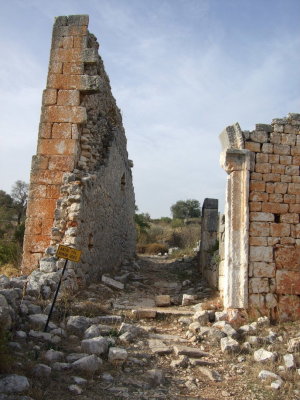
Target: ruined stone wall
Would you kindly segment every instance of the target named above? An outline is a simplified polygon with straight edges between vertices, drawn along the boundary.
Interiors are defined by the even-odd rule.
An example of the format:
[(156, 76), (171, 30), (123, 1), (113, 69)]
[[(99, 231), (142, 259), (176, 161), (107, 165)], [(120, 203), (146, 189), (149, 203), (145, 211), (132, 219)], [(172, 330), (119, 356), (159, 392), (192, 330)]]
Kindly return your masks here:
[(201, 227), (201, 238), (199, 256), (199, 265), (203, 276), (207, 281), (211, 287), (218, 288), (218, 260), (216, 256), (218, 252), (218, 227), (219, 223), (218, 206), (218, 199), (205, 198), (202, 208)]
[(271, 125), (258, 124), (253, 132), (241, 131), (238, 125), (226, 128), (222, 135), (223, 150), (221, 161), (228, 174), (225, 230), (224, 301), (229, 308), (246, 308), (256, 314), (268, 314), (275, 319), (300, 318), (300, 226), (299, 222), (300, 202), (300, 178), (299, 174), (300, 156), (300, 114), (289, 114), (287, 118), (273, 120)]
[(33, 157), (24, 246), (23, 263), (23, 272), (29, 272), (36, 268), (45, 251), (48, 255), (54, 254), (56, 245), (60, 243), (74, 246), (83, 251), (80, 264), (73, 265), (77, 275), (83, 279), (91, 279), (106, 271), (119, 266), (124, 259), (132, 257), (135, 251), (134, 196), (131, 171), (132, 163), (128, 158), (126, 147), (126, 139), (120, 112), (112, 95), (109, 80), (98, 52), (98, 44), (95, 36), (88, 31), (88, 15), (57, 17), (54, 24), (47, 87), (44, 92), (37, 150), (37, 155)]

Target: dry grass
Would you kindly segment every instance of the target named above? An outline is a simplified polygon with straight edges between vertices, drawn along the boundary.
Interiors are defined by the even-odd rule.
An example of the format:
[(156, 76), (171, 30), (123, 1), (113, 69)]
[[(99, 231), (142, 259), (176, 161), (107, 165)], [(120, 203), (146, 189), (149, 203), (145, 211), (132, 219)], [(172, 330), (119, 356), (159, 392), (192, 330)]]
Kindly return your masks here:
[(13, 277), (20, 276), (21, 272), (19, 268), (12, 264), (8, 263), (9, 264), (5, 264), (1, 266), (0, 267), (0, 275), (5, 275), (8, 277)]

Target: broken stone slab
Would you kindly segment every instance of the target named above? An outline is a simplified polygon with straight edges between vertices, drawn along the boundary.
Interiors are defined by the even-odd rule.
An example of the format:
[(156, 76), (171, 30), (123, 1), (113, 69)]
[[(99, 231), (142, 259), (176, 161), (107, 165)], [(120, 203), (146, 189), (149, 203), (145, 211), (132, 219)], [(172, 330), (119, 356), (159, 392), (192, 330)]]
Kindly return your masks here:
[(135, 339), (136, 337), (132, 332), (128, 331), (119, 336), (119, 342), (122, 343), (127, 344), (132, 343)]
[(201, 350), (194, 347), (182, 346), (174, 346), (174, 351), (176, 355), (185, 355), (189, 357), (194, 358), (208, 357), (209, 355), (209, 353), (204, 352)]
[(51, 374), (51, 367), (48, 366), (44, 364), (38, 364), (34, 367), (33, 372), (34, 376), (40, 378), (49, 378)]
[(134, 309), (136, 310), (132, 310), (132, 312), (133, 316), (137, 319), (148, 319), (156, 318), (156, 311), (145, 309)]
[(81, 344), (81, 348), (83, 352), (90, 354), (102, 355), (107, 353), (109, 345), (107, 338), (102, 337), (100, 336), (101, 337), (96, 337), (89, 339), (82, 340)]
[(76, 376), (72, 376), (72, 378), (75, 383), (75, 384), (79, 385), (83, 385), (87, 383), (88, 381), (85, 379), (81, 377)]
[(240, 349), (239, 343), (234, 339), (231, 337), (225, 337), (220, 340), (221, 350), (224, 353), (235, 353), (239, 351)]
[(25, 391), (29, 389), (29, 383), (28, 379), (24, 376), (13, 374), (0, 379), (0, 393), (7, 394), (16, 393), (20, 393)]
[(53, 370), (58, 371), (64, 371), (68, 370), (72, 367), (70, 363), (60, 362), (54, 362), (52, 365)]
[(300, 337), (294, 337), (296, 338), (291, 338), (288, 342), (288, 346), (287, 351), (293, 353), (291, 352), (295, 352), (300, 351)]
[(176, 368), (187, 368), (189, 364), (189, 358), (187, 356), (183, 355), (176, 360), (173, 360), (170, 365), (171, 367)]
[(126, 350), (122, 348), (116, 347), (110, 347), (108, 355), (108, 359), (110, 362), (119, 361), (124, 361), (128, 358), (128, 354)]
[(261, 370), (258, 375), (258, 378), (265, 380), (269, 379), (274, 380), (280, 379), (281, 381), (281, 377), (278, 375), (270, 371), (266, 370)]
[(161, 340), (155, 339), (149, 339), (148, 341), (149, 347), (154, 354), (161, 355), (170, 354), (172, 351), (172, 349), (164, 344)]
[(101, 279), (103, 283), (104, 283), (108, 286), (115, 289), (120, 290), (124, 290), (124, 284), (121, 282), (115, 280), (105, 275), (102, 275), (102, 279)]
[(68, 390), (72, 393), (76, 395), (78, 395), (82, 394), (83, 390), (77, 385), (73, 384), (68, 386)]
[(119, 334), (122, 334), (126, 332), (130, 332), (132, 334), (136, 337), (138, 336), (147, 334), (147, 332), (141, 327), (137, 325), (122, 323), (119, 329)]
[(273, 389), (278, 390), (282, 387), (283, 383), (284, 382), (280, 379), (273, 381), (270, 386)]
[(154, 339), (163, 340), (161, 341), (179, 342), (183, 342), (181, 343), (187, 342), (187, 340), (182, 338), (178, 335), (164, 334), (159, 334), (151, 333), (153, 334), (149, 334), (149, 338)]
[(159, 295), (155, 296), (155, 303), (157, 307), (167, 307), (171, 305), (171, 297), (168, 295)]
[(290, 370), (296, 368), (296, 363), (294, 357), (294, 355), (292, 354), (285, 354), (283, 357), (283, 359), (286, 369)]
[(198, 322), (202, 325), (204, 325), (208, 323), (209, 321), (209, 315), (208, 311), (204, 310), (205, 311), (198, 311), (194, 314), (193, 319), (193, 320)]
[(191, 305), (196, 303), (198, 299), (198, 297), (197, 295), (189, 294), (183, 294), (182, 301), (182, 306), (186, 306)]
[(207, 377), (212, 381), (216, 382), (220, 382), (222, 381), (222, 377), (219, 372), (215, 370), (211, 370), (208, 368), (203, 366), (199, 366), (198, 369), (198, 371)]
[(268, 351), (262, 348), (261, 348), (254, 352), (254, 360), (257, 362), (265, 362), (269, 361), (273, 362), (276, 361), (277, 357), (277, 354), (273, 352)]
[(29, 331), (29, 336), (36, 339), (41, 339), (50, 342), (52, 341), (52, 335), (50, 333), (38, 331), (32, 330)]
[[(33, 314), (29, 316), (29, 320), (30, 326), (32, 329), (40, 330), (44, 328), (47, 320), (48, 319), (48, 315), (44, 314)], [(58, 327), (53, 323), (51, 322), (50, 321), (48, 325), (49, 329), (55, 329)]]
[(63, 360), (64, 356), (64, 353), (60, 351), (56, 351), (52, 349), (50, 349), (45, 353), (43, 357), (46, 361), (50, 362), (54, 362)]
[(72, 366), (74, 370), (85, 372), (89, 372), (93, 373), (99, 370), (101, 367), (103, 363), (102, 359), (101, 359), (94, 354), (89, 356), (83, 357), (76, 361), (72, 363)]
[(91, 319), (87, 317), (83, 316), (71, 316), (67, 318), (67, 323), (66, 327), (68, 332), (75, 335), (83, 335), (83, 334), (86, 330), (92, 323)]
[(215, 364), (215, 363), (208, 361), (200, 359), (194, 358), (190, 358), (189, 361), (190, 365), (195, 366), (214, 366)]
[(93, 324), (108, 324), (106, 325), (113, 324), (120, 324), (122, 321), (122, 317), (117, 315), (105, 315), (103, 316), (99, 316), (91, 319)]

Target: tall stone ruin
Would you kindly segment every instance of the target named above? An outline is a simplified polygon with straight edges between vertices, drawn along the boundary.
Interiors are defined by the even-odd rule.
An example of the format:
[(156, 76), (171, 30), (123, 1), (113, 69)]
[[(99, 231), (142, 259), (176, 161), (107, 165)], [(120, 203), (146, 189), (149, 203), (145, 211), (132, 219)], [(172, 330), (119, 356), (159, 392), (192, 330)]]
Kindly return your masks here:
[(88, 16), (82, 15), (56, 17), (54, 24), (47, 85), (43, 95), (37, 154), (33, 157), (23, 253), (22, 271), (28, 273), (37, 267), (40, 259), (46, 253), (50, 255), (55, 253), (56, 244), (70, 245), (82, 250), (81, 262), (75, 265), (78, 277), (92, 279), (106, 271), (119, 266), (125, 259), (133, 256), (135, 252), (135, 238), (134, 215), (135, 204), (131, 169), (133, 165), (128, 158), (126, 147), (126, 139), (120, 112), (112, 95), (109, 80), (98, 52), (99, 45), (95, 36), (88, 31)]
[(300, 319), (300, 226), (299, 222), (300, 204), (300, 178), (299, 174), (300, 156), (300, 114), (289, 114), (286, 118), (273, 120), (271, 125), (257, 123), (255, 131), (250, 132), (241, 130), (238, 124), (226, 128), (221, 135), (222, 148), (221, 163), (228, 174), (225, 213), (225, 252), (222, 270), (223, 276), (220, 284), (226, 308), (246, 309), (251, 313), (258, 315), (268, 315), (274, 319)]

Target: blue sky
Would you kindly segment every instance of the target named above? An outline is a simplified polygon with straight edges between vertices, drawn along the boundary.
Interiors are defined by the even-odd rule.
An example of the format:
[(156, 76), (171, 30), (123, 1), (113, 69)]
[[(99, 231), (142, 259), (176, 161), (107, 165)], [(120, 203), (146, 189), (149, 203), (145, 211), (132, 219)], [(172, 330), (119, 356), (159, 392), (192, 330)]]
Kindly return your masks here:
[(218, 136), (227, 125), (237, 122), (245, 129), (253, 130), (256, 123), (270, 123), (273, 118), (286, 116), (290, 112), (300, 112), (300, 0), (64, 0), (41, 1), (35, 0), (0, 0), (0, 167), (1, 189), (10, 192), (12, 184), (18, 179), (29, 181), (31, 156), (35, 154), (42, 93), (46, 82), (52, 26), (55, 15), (90, 14), (89, 30), (96, 35), (100, 44), (100, 52), (110, 79), (113, 93), (122, 112), (128, 143), (129, 157), (135, 162), (133, 170), (136, 202), (141, 212), (149, 212), (152, 217), (170, 216), (170, 206), (178, 200), (197, 199), (202, 203), (205, 197), (219, 198), (223, 209), (226, 175), (219, 165), (220, 146)]

